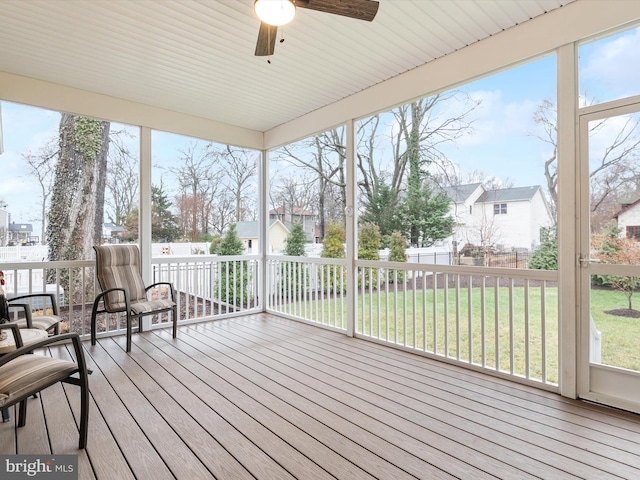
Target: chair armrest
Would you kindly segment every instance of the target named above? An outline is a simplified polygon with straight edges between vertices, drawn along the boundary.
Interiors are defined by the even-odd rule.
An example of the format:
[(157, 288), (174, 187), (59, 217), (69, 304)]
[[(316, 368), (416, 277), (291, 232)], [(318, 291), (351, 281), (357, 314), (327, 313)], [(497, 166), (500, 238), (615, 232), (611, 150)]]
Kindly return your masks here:
[(24, 311), (25, 318), (27, 323), (27, 328), (33, 328), (32, 315), (31, 306), (30, 304), (22, 303), (13, 303), (9, 304), (9, 309), (14, 308), (22, 308)]
[(176, 302), (176, 295), (174, 287), (172, 283), (168, 282), (157, 282), (145, 288), (145, 292), (147, 292), (151, 289), (160, 285), (165, 285), (169, 286), (171, 294), (171, 298), (174, 303)]
[[(93, 311), (98, 312), (97, 307), (99, 302), (108, 294), (115, 291), (122, 291), (125, 297), (125, 302), (128, 307), (129, 303), (129, 298), (127, 290), (123, 288), (118, 288), (116, 287), (100, 292), (95, 298), (93, 306)], [(113, 311), (106, 309), (106, 302), (104, 312), (111, 313), (115, 313), (128, 310), (128, 308), (120, 310), (115, 310)]]
[[(74, 332), (49, 337), (40, 341), (24, 345), (0, 357), (0, 366), (1, 366), (18, 357), (25, 354), (30, 353), (37, 349), (48, 345), (54, 343), (62, 342), (68, 340), (72, 340), (74, 348), (76, 359), (79, 369), (86, 371), (86, 363), (82, 346), (78, 333)], [(1, 327), (7, 324), (3, 324)]]
[(13, 334), (15, 343), (16, 343), (16, 347), (19, 348), (23, 346), (23, 343), (20, 331), (20, 329), (17, 324), (13, 323), (2, 323), (4, 324), (0, 324), (0, 330), (5, 329), (11, 329)]
[[(58, 305), (56, 301), (55, 294), (51, 293), (36, 293), (32, 294), (27, 294), (14, 297), (7, 299), (9, 305), (16, 300), (32, 298), (45, 297), (49, 297), (53, 311), (53, 315), (59, 315)], [(19, 305), (24, 305), (23, 303)]]

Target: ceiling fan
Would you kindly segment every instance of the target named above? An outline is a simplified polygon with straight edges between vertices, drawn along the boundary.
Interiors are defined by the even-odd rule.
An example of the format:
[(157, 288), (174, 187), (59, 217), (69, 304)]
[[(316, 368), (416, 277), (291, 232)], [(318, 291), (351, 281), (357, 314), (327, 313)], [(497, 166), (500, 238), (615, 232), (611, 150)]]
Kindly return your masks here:
[(297, 7), (354, 18), (371, 22), (377, 14), (379, 2), (374, 0), (256, 0), (253, 7), (261, 21), (255, 52), (255, 56), (268, 56), (274, 54), (278, 26), (283, 25), (292, 20), (295, 15)]

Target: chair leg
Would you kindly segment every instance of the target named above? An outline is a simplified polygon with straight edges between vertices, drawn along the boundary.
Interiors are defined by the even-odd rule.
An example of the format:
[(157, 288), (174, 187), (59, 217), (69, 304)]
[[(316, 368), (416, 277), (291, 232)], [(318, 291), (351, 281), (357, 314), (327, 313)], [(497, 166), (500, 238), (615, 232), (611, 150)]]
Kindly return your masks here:
[(81, 407), (79, 439), (79, 449), (83, 449), (86, 447), (88, 434), (89, 401), (88, 375), (81, 372), (80, 375), (81, 401)]
[(27, 399), (25, 399), (19, 403), (18, 423), (18, 427), (24, 427), (26, 423), (27, 407)]
[(176, 338), (177, 336), (177, 325), (178, 319), (177, 310), (177, 306), (174, 306), (173, 310), (172, 310), (173, 330), (173, 338)]
[(91, 317), (91, 345), (96, 345), (97, 327), (97, 307), (99, 302), (99, 298), (96, 298), (93, 305)]
[[(132, 320), (131, 313), (128, 309), (127, 314), (127, 329), (126, 338), (127, 336), (126, 343), (126, 352), (130, 352), (131, 351), (132, 341)], [(140, 317), (138, 317), (139, 319), (139, 323), (140, 321)]]

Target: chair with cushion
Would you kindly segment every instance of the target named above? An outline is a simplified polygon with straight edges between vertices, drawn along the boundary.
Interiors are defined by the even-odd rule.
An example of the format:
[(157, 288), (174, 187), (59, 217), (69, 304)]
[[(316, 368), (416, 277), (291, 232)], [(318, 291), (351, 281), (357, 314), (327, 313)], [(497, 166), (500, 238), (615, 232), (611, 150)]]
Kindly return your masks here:
[[(31, 396), (58, 382), (63, 382), (79, 386), (81, 390), (81, 408), (79, 434), (79, 449), (86, 448), (87, 438), (89, 402), (88, 372), (81, 342), (77, 333), (70, 333), (54, 336), (23, 346), (21, 340), (19, 327), (14, 324), (5, 323), (0, 325), (0, 330), (11, 329), (16, 340), (16, 349), (0, 357), (0, 409), (5, 409), (19, 403), (18, 427), (22, 427), (26, 424), (27, 400)], [(75, 362), (63, 360), (37, 354), (32, 354), (34, 350), (65, 340), (72, 340), (75, 356)]]
[[(10, 311), (18, 309), (19, 318), (9, 322), (17, 324), (21, 328), (35, 328), (45, 330), (51, 334), (57, 335), (60, 331), (60, 324), (61, 320), (57, 303), (53, 293), (35, 293), (8, 298), (8, 306)], [(52, 314), (47, 314), (49, 309)]]
[[(175, 290), (172, 284), (168, 282), (161, 282), (145, 287), (141, 274), (140, 252), (136, 245), (105, 245), (93, 247), (96, 253), (96, 275), (102, 292), (96, 297), (93, 306), (91, 320), (91, 343), (95, 346), (97, 330), (97, 313), (115, 313), (122, 312), (126, 313), (127, 329), (127, 352), (131, 351), (132, 319), (138, 319), (138, 330), (143, 332), (142, 317), (152, 315), (171, 312), (173, 324), (173, 338), (176, 338), (178, 316)], [(170, 298), (162, 299), (158, 293), (158, 299), (149, 299), (147, 293), (155, 289), (159, 293), (163, 285), (170, 294)], [(101, 301), (104, 308), (98, 308)]]

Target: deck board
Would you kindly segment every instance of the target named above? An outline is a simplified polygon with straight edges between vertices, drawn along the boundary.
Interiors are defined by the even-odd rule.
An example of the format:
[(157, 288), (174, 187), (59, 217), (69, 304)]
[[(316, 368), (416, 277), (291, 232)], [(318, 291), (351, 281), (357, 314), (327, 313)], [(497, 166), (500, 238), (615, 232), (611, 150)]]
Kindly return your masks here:
[[(496, 462), (494, 458), (485, 458), (480, 451), (489, 456), (509, 452), (505, 449), (497, 449), (498, 444), (508, 448), (511, 443), (524, 443), (517, 437), (524, 432), (509, 424), (502, 425), (505, 438), (497, 444), (492, 439), (497, 435), (492, 425), (493, 417), (487, 417), (487, 411), (468, 422), (463, 421), (465, 416), (476, 417), (475, 413), (469, 414), (451, 405), (460, 405), (468, 409), (464, 401), (454, 397), (441, 399), (445, 394), (421, 387), (414, 381), (411, 388), (405, 388), (402, 382), (392, 383), (381, 378), (385, 370), (384, 365), (377, 366), (370, 377), (365, 377), (362, 362), (357, 363), (351, 358), (351, 363), (341, 360), (335, 352), (330, 359), (325, 359), (324, 364), (309, 359), (316, 356), (307, 345), (300, 351), (288, 344), (288, 349), (293, 348), (296, 356), (296, 360), (307, 362), (308, 367), (304, 370), (304, 374), (327, 385), (332, 383), (347, 391), (355, 392), (360, 399), (368, 401), (371, 406), (380, 405), (384, 411), (394, 413), (438, 434), (437, 448), (443, 448), (442, 442), (446, 439), (453, 439), (452, 446), (445, 452), (449, 455), (458, 456), (462, 445), (473, 445), (473, 449), (457, 463), (473, 458), (474, 466), (491, 466), (503, 475), (508, 475), (511, 470), (508, 464)], [(566, 478), (566, 469), (572, 469), (578, 474), (587, 476), (597, 473), (579, 463), (572, 463), (564, 457), (549, 452), (549, 461), (556, 465), (564, 465), (564, 472), (553, 466), (538, 462), (534, 462), (528, 457), (520, 458), (519, 468), (528, 469), (532, 475), (543, 473), (545, 478)], [(340, 371), (345, 365), (358, 365), (359, 374)], [(283, 339), (272, 338), (273, 344), (278, 346), (269, 347), (274, 350), (283, 350)], [(476, 472), (455, 472), (462, 478), (474, 478), (480, 474)], [(306, 343), (303, 339), (291, 338), (297, 343)], [(359, 407), (366, 411), (368, 407)], [(535, 448), (529, 445), (529, 449)]]
[[(80, 479), (173, 478), (187, 479), (274, 480), (288, 479), (521, 478), (640, 478), (640, 416), (560, 397), (556, 394), (363, 340), (274, 316), (254, 315), (180, 327), (177, 340), (166, 329), (134, 334), (132, 353), (124, 353), (125, 337), (101, 338), (96, 346), (84, 343), (91, 375), (89, 442), (85, 451), (78, 452), (79, 388), (69, 385), (54, 385), (29, 401), (28, 426), (16, 430), (13, 421), (0, 425), (0, 453), (78, 453)], [(67, 346), (53, 346), (43, 353), (62, 358), (71, 357)]]
[[(611, 437), (606, 441), (615, 443), (614, 447), (588, 437), (592, 433), (585, 430), (585, 436), (576, 435), (569, 426), (562, 422), (542, 421), (544, 416), (540, 415), (534, 418), (529, 415), (518, 415), (511, 413), (509, 408), (493, 396), (482, 399), (466, 397), (464, 386), (449, 384), (447, 389), (438, 388), (436, 384), (424, 384), (413, 378), (407, 378), (403, 369), (389, 367), (388, 363), (376, 361), (377, 365), (367, 366), (359, 360), (359, 369), (363, 373), (354, 376), (347, 373), (342, 375), (347, 384), (362, 385), (361, 375), (370, 374), (373, 378), (378, 377), (376, 384), (386, 391), (394, 391), (408, 400), (407, 405), (414, 401), (423, 403), (431, 396), (437, 397), (428, 404), (452, 415), (461, 415), (466, 411), (466, 419), (473, 422), (475, 418), (492, 420), (479, 423), (485, 427), (527, 442), (540, 448), (551, 450), (551, 458), (558, 454), (590, 466), (594, 469), (578, 467), (575, 462), (569, 465), (566, 460), (568, 470), (585, 475), (597, 474), (602, 464), (610, 459), (628, 462), (635, 468), (631, 470), (623, 466), (617, 467), (613, 473), (626, 477), (633, 474), (640, 465), (638, 457), (632, 458), (627, 455), (639, 448), (636, 442), (625, 442)], [(303, 343), (303, 347), (286, 347), (301, 355), (305, 352), (314, 352), (314, 357), (319, 354), (306, 340), (290, 338), (298, 343)], [(326, 368), (335, 369), (348, 363), (338, 357), (335, 351)], [(321, 369), (323, 365), (313, 364), (312, 369)], [(355, 364), (358, 360), (351, 355), (348, 359)], [(488, 430), (487, 438), (496, 434)], [(624, 447), (626, 451), (619, 451)], [(598, 451), (598, 455), (591, 454)]]

